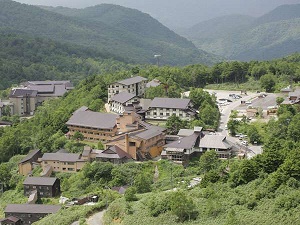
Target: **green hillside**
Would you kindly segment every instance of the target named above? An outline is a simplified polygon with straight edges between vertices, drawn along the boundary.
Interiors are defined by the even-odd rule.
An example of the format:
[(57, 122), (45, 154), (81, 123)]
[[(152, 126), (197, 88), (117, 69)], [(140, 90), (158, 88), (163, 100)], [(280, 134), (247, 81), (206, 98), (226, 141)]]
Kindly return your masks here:
[[(7, 0), (0, 0), (0, 26), (8, 28), (28, 34), (40, 37), (44, 37), (66, 43), (71, 43), (94, 48), (106, 55), (112, 56), (117, 60), (132, 63), (155, 63), (154, 55), (158, 54), (162, 55), (161, 61), (163, 64), (182, 65), (196, 63), (212, 63), (211, 58), (209, 54), (200, 51), (190, 42), (171, 31), (146, 14), (142, 13), (138, 11), (110, 5), (99, 6), (86, 9), (81, 13), (82, 17), (67, 16), (39, 8)], [(109, 15), (92, 20), (83, 15), (90, 14), (93, 19), (94, 17), (90, 11), (94, 12), (95, 16), (104, 14)], [(145, 27), (144, 31), (149, 30), (148, 34), (144, 32), (138, 33), (139, 27)], [(117, 17), (118, 13), (121, 16), (113, 23), (112, 18)], [(121, 21), (117, 27), (116, 23), (120, 18)], [(126, 24), (131, 24), (131, 30)], [(135, 26), (137, 30), (133, 31)], [(132, 16), (124, 16), (130, 14)]]
[(113, 72), (121, 69), (130, 67), (123, 63), (107, 58), (110, 55), (105, 55), (100, 51), (72, 44), (64, 44), (47, 39), (39, 38), (33, 38), (23, 34), (15, 34), (10, 30), (6, 31), (1, 29), (0, 44), (0, 90), (2, 90), (18, 84), (23, 81), (32, 80), (70, 80), (75, 84), (76, 84), (87, 76), (98, 74), (105, 72)]
[[(188, 30), (185, 35), (196, 44), (196, 46), (206, 51), (234, 60), (242, 60), (246, 61), (251, 60), (267, 60), (277, 58), (300, 51), (300, 22), (300, 4), (296, 5), (285, 5), (279, 7), (265, 15), (254, 20), (246, 17), (234, 18), (227, 20), (221, 17), (197, 25)], [(233, 25), (235, 20), (237, 25)]]

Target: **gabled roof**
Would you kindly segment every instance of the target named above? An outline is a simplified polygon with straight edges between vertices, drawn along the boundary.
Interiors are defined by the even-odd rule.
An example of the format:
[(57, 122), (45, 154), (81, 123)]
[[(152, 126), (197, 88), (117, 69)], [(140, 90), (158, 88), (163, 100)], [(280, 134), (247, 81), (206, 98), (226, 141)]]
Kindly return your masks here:
[(57, 85), (62, 84), (67, 85), (71, 85), (71, 82), (68, 80), (64, 80), (60, 81), (28, 81), (23, 84), (26, 85)]
[(228, 149), (232, 147), (232, 145), (226, 140), (226, 136), (222, 135), (205, 135), (200, 141), (199, 147), (202, 148), (220, 149)]
[(135, 95), (131, 93), (129, 93), (125, 91), (123, 92), (122, 92), (113, 96), (111, 99), (111, 101), (113, 101), (123, 104), (132, 99), (136, 96)]
[(188, 108), (188, 106), (191, 100), (189, 99), (171, 98), (161, 98), (155, 97), (157, 98), (154, 98), (149, 107), (150, 108), (165, 108), (180, 109), (184, 109)]
[(0, 222), (10, 221), (15, 223), (19, 221), (20, 221), (20, 219), (13, 216), (9, 216), (9, 217), (2, 219), (0, 219)]
[(27, 157), (25, 157), (18, 163), (23, 163), (31, 159), (37, 154), (41, 154), (41, 151), (38, 149), (34, 150), (33, 150), (29, 152), (26, 156)]
[(153, 79), (153, 80), (147, 83), (146, 86), (147, 88), (152, 87), (156, 87), (160, 85), (162, 83), (157, 79)]
[(194, 132), (194, 130), (192, 129), (180, 129), (177, 135), (180, 136), (182, 136), (183, 137), (192, 135)]
[(9, 97), (36, 97), (37, 95), (37, 91), (35, 90), (23, 89), (19, 88), (17, 89), (12, 89), (10, 93)]
[(58, 178), (50, 177), (27, 177), (23, 183), (25, 185), (38, 185), (53, 186), (57, 179)]
[(116, 125), (116, 119), (119, 115), (113, 114), (96, 112), (88, 111), (76, 111), (76, 113), (74, 113), (66, 124), (69, 125), (88, 127), (100, 129), (111, 129), (115, 127)]
[(42, 214), (54, 213), (58, 212), (60, 210), (61, 206), (57, 205), (52, 205), (34, 204), (8, 204), (5, 209), (4, 212), (7, 213), (33, 213), (31, 214), (38, 213), (44, 213)]
[(164, 146), (164, 148), (168, 148), (181, 149), (190, 149), (194, 147), (198, 138), (199, 138), (199, 134), (193, 133), (195, 134), (193, 134), (189, 136), (184, 137), (180, 139), (170, 143)]
[(141, 132), (133, 136), (135, 137), (142, 138), (140, 139), (148, 140), (154, 137), (160, 135), (164, 130), (165, 132), (166, 128), (164, 128), (157, 126), (151, 126), (147, 128), (147, 130)]
[(125, 158), (132, 159), (131, 155), (130, 155), (126, 152), (125, 152), (120, 148), (118, 146), (114, 145), (105, 150), (101, 153), (100, 153), (95, 157), (100, 158), (105, 158), (116, 159), (120, 159)]
[(80, 160), (80, 154), (70, 153), (44, 153), (43, 157), (40, 159), (43, 161), (52, 161), (69, 162), (75, 162)]
[(129, 85), (141, 82), (142, 81), (146, 81), (147, 79), (143, 77), (139, 76), (134, 76), (136, 77), (133, 77), (119, 81), (118, 81), (114, 83), (118, 83), (124, 85)]

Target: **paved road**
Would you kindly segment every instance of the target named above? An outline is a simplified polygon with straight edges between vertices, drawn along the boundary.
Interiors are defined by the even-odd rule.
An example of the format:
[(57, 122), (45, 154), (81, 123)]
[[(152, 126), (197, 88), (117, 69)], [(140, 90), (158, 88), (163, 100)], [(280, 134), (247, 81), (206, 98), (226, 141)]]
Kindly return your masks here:
[[(220, 120), (220, 125), (218, 129), (218, 133), (219, 133), (226, 136), (229, 141), (235, 144), (238, 143), (238, 144), (241, 142), (238, 138), (230, 136), (228, 133), (228, 130), (225, 129), (225, 125), (228, 123), (230, 115), (232, 110), (239, 109), (241, 101), (248, 101), (250, 100), (256, 102), (257, 100), (257, 96), (260, 94), (254, 93), (248, 93), (248, 95), (242, 95), (242, 99), (237, 99), (225, 106), (220, 106), (221, 117)], [(262, 152), (262, 146), (257, 146), (249, 145), (251, 146), (247, 146), (247, 158), (251, 158), (257, 154), (261, 154)], [(217, 96), (218, 100), (220, 98), (229, 98), (225, 96), (227, 96), (231, 93), (235, 93), (234, 92), (224, 91), (219, 91), (221, 92), (214, 90), (208, 90), (211, 94), (211, 92), (215, 92)], [(239, 148), (239, 145), (236, 147)]]
[(87, 219), (87, 224), (90, 225), (103, 225), (103, 216), (106, 210), (103, 210), (99, 212), (94, 214)]

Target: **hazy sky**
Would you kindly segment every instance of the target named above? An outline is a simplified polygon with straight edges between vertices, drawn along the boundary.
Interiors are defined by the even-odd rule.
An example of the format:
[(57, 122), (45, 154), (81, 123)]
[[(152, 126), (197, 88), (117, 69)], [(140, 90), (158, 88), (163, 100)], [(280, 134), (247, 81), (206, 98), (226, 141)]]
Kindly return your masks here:
[(74, 8), (81, 8), (95, 5), (103, 3), (110, 3), (138, 9), (149, 14), (164, 24), (171, 27), (176, 27), (191, 26), (201, 21), (224, 15), (235, 14), (242, 14), (246, 15), (259, 16), (275, 8), (280, 5), (287, 4), (293, 4), (300, 3), (300, 0), (15, 0), (27, 4), (55, 6), (64, 6)]

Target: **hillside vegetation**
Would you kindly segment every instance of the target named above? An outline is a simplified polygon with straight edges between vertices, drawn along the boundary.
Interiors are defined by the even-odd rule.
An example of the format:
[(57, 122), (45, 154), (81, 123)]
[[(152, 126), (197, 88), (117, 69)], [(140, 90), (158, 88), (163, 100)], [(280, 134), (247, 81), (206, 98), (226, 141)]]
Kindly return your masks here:
[[(250, 17), (242, 16), (230, 16), (217, 18), (198, 24), (187, 30), (184, 35), (194, 42), (198, 47), (204, 50), (230, 59), (247, 61), (252, 60), (268, 60), (281, 57), (300, 51), (300, 4), (296, 4), (294, 5), (286, 5), (280, 6), (272, 11), (258, 18), (254, 19)], [(208, 35), (205, 31), (208, 31)]]
[(199, 50), (190, 42), (176, 34), (148, 15), (132, 9), (111, 5), (101, 5), (85, 9), (77, 15), (75, 12), (73, 16), (68, 16), (42, 9), (38, 7), (22, 4), (8, 0), (0, 0), (0, 26), (20, 33), (25, 33), (37, 37), (41, 37), (48, 38), (65, 43), (70, 43), (84, 46), (99, 50), (102, 54), (120, 61), (139, 63), (155, 63), (154, 55), (158, 54), (162, 55), (161, 64), (182, 65), (197, 63), (211, 63), (212, 59), (209, 54)]

